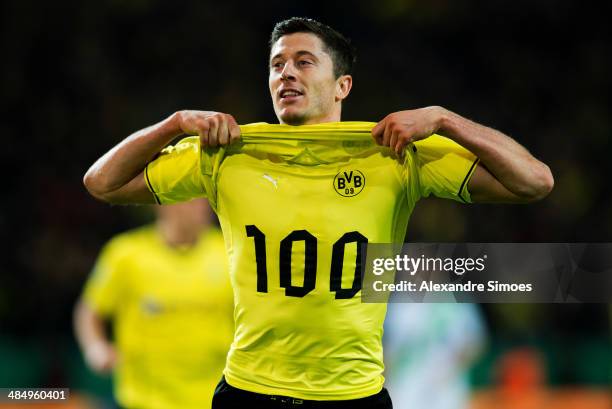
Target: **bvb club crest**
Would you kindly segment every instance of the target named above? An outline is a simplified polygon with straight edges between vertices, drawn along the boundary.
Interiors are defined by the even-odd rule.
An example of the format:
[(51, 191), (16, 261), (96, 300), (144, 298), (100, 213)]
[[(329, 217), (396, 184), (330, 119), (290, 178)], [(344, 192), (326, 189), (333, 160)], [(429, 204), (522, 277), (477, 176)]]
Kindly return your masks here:
[(365, 177), (361, 171), (357, 170), (345, 170), (340, 172), (335, 176), (334, 181), (334, 188), (336, 192), (342, 196), (346, 197), (350, 197), (355, 196), (361, 192), (364, 188), (365, 184)]

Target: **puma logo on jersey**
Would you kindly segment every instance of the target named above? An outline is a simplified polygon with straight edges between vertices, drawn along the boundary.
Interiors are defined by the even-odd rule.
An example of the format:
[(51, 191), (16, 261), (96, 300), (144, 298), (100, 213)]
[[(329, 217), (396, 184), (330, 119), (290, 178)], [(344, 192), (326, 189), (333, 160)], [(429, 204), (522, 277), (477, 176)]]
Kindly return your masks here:
[(263, 178), (269, 181), (273, 184), (276, 189), (278, 188), (278, 179), (275, 179), (271, 176), (267, 174), (263, 174)]
[(142, 312), (148, 315), (157, 315), (163, 312), (164, 308), (162, 304), (157, 300), (153, 297), (147, 296), (141, 300), (141, 305)]
[(346, 197), (350, 197), (355, 196), (360, 193), (363, 189), (365, 185), (365, 176), (361, 171), (357, 170), (345, 170), (340, 172), (335, 176), (334, 181), (334, 188), (339, 195)]

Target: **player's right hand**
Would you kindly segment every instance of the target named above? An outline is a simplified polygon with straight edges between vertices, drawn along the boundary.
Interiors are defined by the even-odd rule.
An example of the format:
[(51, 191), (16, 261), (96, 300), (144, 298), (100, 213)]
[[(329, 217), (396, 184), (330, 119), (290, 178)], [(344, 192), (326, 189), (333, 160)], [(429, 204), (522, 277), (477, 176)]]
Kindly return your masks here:
[(113, 346), (106, 342), (96, 342), (96, 343), (89, 345), (85, 351), (84, 358), (89, 367), (95, 372), (101, 374), (109, 373), (115, 366), (117, 359), (117, 355)]
[(232, 115), (211, 111), (185, 110), (177, 112), (179, 128), (185, 133), (192, 135), (199, 135), (200, 141), (202, 147), (208, 146), (215, 147), (219, 145), (224, 146), (240, 139), (241, 131), (236, 121)]

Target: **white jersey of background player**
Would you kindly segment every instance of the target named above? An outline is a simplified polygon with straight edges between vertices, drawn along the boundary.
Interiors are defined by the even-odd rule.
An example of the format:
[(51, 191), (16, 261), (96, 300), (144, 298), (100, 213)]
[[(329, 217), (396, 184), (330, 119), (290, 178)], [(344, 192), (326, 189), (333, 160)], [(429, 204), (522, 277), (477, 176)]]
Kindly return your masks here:
[(468, 370), (480, 353), (486, 337), (483, 323), (479, 309), (475, 304), (427, 303), (389, 303), (385, 326), (384, 341), (386, 376), (386, 386), (393, 400), (395, 409), (464, 409), (469, 407), (470, 392)]

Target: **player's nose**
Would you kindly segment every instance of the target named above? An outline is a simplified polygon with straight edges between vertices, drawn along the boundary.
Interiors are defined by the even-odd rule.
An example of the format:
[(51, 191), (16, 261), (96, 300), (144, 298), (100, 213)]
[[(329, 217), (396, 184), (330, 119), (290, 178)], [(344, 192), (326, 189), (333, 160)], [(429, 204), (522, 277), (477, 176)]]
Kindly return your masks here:
[(281, 73), (281, 79), (284, 80), (295, 80), (295, 69), (291, 61), (287, 61), (284, 65), (282, 70)]

